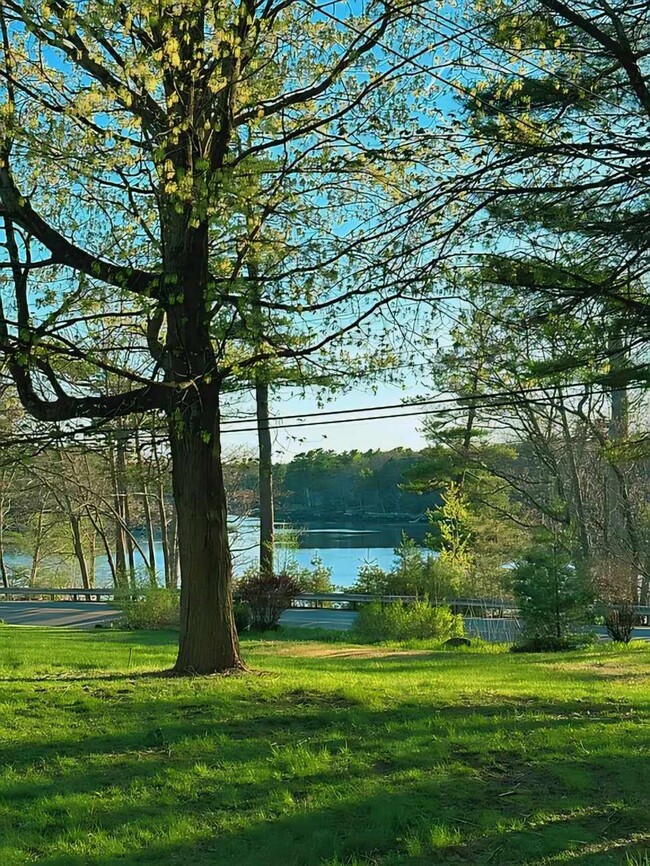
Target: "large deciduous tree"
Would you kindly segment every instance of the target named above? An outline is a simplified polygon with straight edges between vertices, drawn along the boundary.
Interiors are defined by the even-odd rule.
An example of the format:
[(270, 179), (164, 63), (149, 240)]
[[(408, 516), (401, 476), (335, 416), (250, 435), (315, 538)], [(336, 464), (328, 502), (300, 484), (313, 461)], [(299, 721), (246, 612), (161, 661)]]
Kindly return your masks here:
[[(0, 105), (0, 210), (4, 239), (0, 346), (23, 404), (39, 420), (66, 425), (79, 418), (99, 427), (134, 413), (161, 411), (168, 421), (182, 574), (180, 647), (175, 671), (213, 672), (242, 667), (233, 619), (220, 430), (222, 394), (267, 359), (302, 358), (353, 330), (405, 290), (417, 297), (421, 277), (430, 280), (432, 259), (408, 233), (409, 191), (418, 185), (418, 170), (411, 165), (413, 141), (426, 123), (420, 58), (433, 62), (430, 47), (418, 43), (417, 2), (363, 2), (345, 11), (309, 0), (176, 0), (0, 0), (2, 51)], [(124, 329), (131, 335), (129, 346), (114, 336)], [(449, 173), (439, 175), (453, 193)], [(450, 227), (439, 225), (443, 243)]]

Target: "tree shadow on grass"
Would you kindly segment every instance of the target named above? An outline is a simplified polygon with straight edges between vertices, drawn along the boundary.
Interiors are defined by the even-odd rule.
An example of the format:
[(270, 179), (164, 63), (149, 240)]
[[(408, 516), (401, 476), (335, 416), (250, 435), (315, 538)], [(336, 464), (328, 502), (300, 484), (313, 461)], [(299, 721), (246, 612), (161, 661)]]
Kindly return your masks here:
[[(399, 787), (389, 786), (382, 779), (356, 796), (354, 791), (313, 808), (307, 799), (293, 797), (294, 811), (290, 814), (276, 814), (277, 791), (265, 787), (261, 794), (272, 803), (262, 816), (258, 815), (245, 826), (228, 823), (227, 809), (250, 810), (249, 793), (244, 788), (239, 806), (230, 802), (215, 810), (214, 798), (202, 798), (176, 805), (194, 817), (200, 830), (190, 842), (161, 838), (129, 854), (126, 863), (193, 864), (238, 864), (242, 866), (306, 866), (350, 862), (355, 858), (369, 863), (444, 866), (455, 864), (538, 864), (564, 861), (568, 851), (572, 861), (588, 866), (622, 863), (621, 854), (630, 849), (630, 840), (644, 817), (640, 807), (605, 804), (585, 805), (579, 796), (568, 797), (564, 791), (555, 792), (553, 803), (541, 798), (547, 816), (526, 819), (527, 804), (493, 804), (494, 791), (476, 781), (473, 791), (459, 791), (459, 780), (451, 771), (430, 779), (403, 782)], [(125, 826), (137, 835), (140, 824), (148, 825), (161, 816), (144, 807), (107, 811), (99, 816), (102, 827)], [(530, 773), (530, 786), (550, 797), (543, 764)], [(124, 856), (104, 856), (98, 852), (97, 856), (77, 861), (107, 866), (125, 862)], [(73, 865), (76, 861), (47, 854), (38, 861), (52, 866)], [(323, 780), (314, 777), (310, 782), (315, 786)], [(325, 774), (324, 780), (331, 783), (331, 774)]]
[[(643, 832), (650, 796), (644, 787), (640, 761), (645, 733), (610, 705), (568, 702), (526, 701), (525, 714), (510, 702), (448, 707), (405, 700), (387, 708), (371, 709), (343, 694), (294, 689), (275, 694), (226, 695), (213, 691), (164, 697), (133, 692), (122, 695), (86, 692), (76, 684), (67, 704), (56, 708), (69, 716), (71, 737), (22, 739), (20, 748), (0, 747), (0, 760), (13, 768), (0, 787), (0, 818), (13, 845), (47, 866), (142, 864), (237, 864), (241, 866), (308, 866), (365, 857), (382, 864), (533, 864), (570, 850), (581, 866), (621, 863), (619, 839)], [(592, 850), (601, 837), (612, 840), (614, 854)], [(121, 852), (107, 854), (91, 839), (108, 839)], [(88, 737), (78, 733), (79, 712), (86, 732), (95, 722), (99, 730)]]

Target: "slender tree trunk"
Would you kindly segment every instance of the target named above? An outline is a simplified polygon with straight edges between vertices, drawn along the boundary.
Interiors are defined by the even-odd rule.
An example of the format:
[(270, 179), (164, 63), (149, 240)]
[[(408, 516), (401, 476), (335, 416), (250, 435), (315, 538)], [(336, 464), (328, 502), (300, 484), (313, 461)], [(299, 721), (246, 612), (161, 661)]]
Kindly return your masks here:
[(143, 508), (146, 528), (148, 553), (147, 566), (150, 582), (152, 587), (157, 587), (156, 565), (155, 552), (155, 538), (152, 514), (149, 496), (149, 491), (140, 444), (137, 425), (135, 433), (135, 439), (136, 457), (142, 497), (143, 499)]
[(177, 571), (174, 570), (173, 535), (166, 503), (163, 471), (155, 437), (152, 440), (152, 445), (155, 467), (157, 488), (156, 495), (156, 501), (160, 530), (163, 561), (165, 587), (170, 588), (177, 588)]
[(564, 401), (564, 397), (561, 393), (559, 403), (562, 428), (568, 462), (570, 478), (570, 485), (573, 494), (572, 498), (575, 508), (575, 514), (578, 526), (578, 534), (582, 557), (585, 561), (589, 560), (591, 549), (589, 538), (584, 501), (576, 460), (574, 443), (572, 439)]
[(174, 506), (171, 515), (169, 533), (169, 545), (171, 569), (170, 586), (176, 588), (179, 584), (181, 575), (180, 568), (180, 561), (178, 539), (178, 523), (176, 507)]
[(128, 567), (129, 581), (131, 588), (136, 589), (136, 583), (135, 549), (131, 526), (130, 507), (129, 505), (128, 494), (125, 494), (124, 505), (124, 517), (127, 529), (126, 535), (127, 549)]
[(81, 522), (78, 516), (73, 513), (70, 503), (67, 503), (69, 509), (68, 518), (72, 533), (74, 552), (79, 565), (83, 587), (87, 589), (91, 588), (92, 584), (89, 572), (83, 544)]
[(149, 499), (148, 485), (144, 481), (142, 487), (144, 512), (147, 535), (148, 557), (148, 569), (150, 581), (152, 587), (157, 587), (157, 581), (155, 551), (155, 539), (152, 515)]
[(271, 434), (269, 426), (269, 387), (267, 382), (258, 379), (255, 387), (259, 461), (259, 507), (260, 529), (260, 573), (265, 576), (273, 576), (274, 568), (274, 514), (272, 450)]
[(182, 421), (172, 415), (170, 426), (173, 488), (177, 515), (181, 570), (181, 615), (179, 649), (175, 670), (180, 673), (192, 672), (205, 674), (243, 668), (234, 621), (232, 605), (232, 565), (228, 542), (226, 493), (223, 479), (220, 448), (218, 394), (216, 386), (206, 386), (196, 395), (187, 394), (182, 407)]
[(116, 585), (123, 587), (128, 584), (127, 575), (126, 540), (122, 500), (118, 478), (116, 449), (111, 436), (110, 443), (110, 452), (109, 459), (111, 482), (113, 490), (114, 508), (116, 517), (115, 522), (115, 563)]
[(6, 566), (4, 548), (4, 541), (5, 519), (7, 511), (5, 505), (5, 497), (1, 495), (0, 500), (0, 578), (5, 589), (9, 585), (8, 576), (8, 571)]
[(75, 479), (75, 463), (68, 457), (67, 462), (63, 450), (59, 448), (57, 452), (60, 469), (60, 481), (58, 487), (51, 486), (52, 493), (57, 503), (66, 515), (72, 535), (73, 550), (79, 566), (83, 587), (87, 589), (91, 588), (92, 582), (84, 549), (81, 517), (77, 512), (74, 502), (68, 491), (68, 478), (70, 473)]
[(8, 573), (4, 556), (4, 549), (3, 540), (0, 535), (0, 578), (2, 582), (2, 586), (6, 588), (9, 584), (8, 577)]
[(93, 515), (91, 508), (86, 505), (86, 513), (96, 533), (99, 537), (105, 552), (107, 559), (114, 587), (119, 586), (115, 564), (110, 542), (99, 514)]
[(173, 558), (170, 548), (170, 537), (167, 512), (162, 482), (160, 481), (158, 486), (157, 501), (161, 538), (161, 543), (163, 559), (165, 586), (169, 588), (175, 587), (175, 581), (172, 577)]
[[(615, 455), (609, 462), (609, 519), (613, 552), (621, 567), (628, 571), (628, 580), (630, 596), (634, 602), (638, 601), (639, 590), (640, 556), (640, 545), (634, 511), (629, 493), (628, 480)], [(608, 433), (610, 444), (617, 445), (627, 441), (629, 434), (629, 402), (627, 389), (624, 384), (621, 388), (613, 388), (611, 392), (611, 413)], [(627, 362), (628, 354), (624, 344), (624, 325), (620, 322), (615, 322), (610, 333), (609, 347), (613, 372), (623, 370)]]
[(41, 551), (43, 540), (43, 520), (45, 507), (42, 503), (38, 514), (36, 530), (36, 535), (33, 552), (28, 586), (34, 586), (38, 574), (38, 570), (40, 565)]

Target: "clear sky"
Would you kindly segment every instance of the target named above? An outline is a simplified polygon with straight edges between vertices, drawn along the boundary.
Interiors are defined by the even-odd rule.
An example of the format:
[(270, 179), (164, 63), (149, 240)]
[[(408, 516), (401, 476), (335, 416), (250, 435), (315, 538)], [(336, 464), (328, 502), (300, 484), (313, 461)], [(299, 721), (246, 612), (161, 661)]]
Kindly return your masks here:
[[(296, 427), (274, 431), (274, 448), (276, 461), (285, 462), (298, 453), (318, 448), (340, 451), (346, 450), (391, 449), (399, 446), (420, 449), (426, 444), (420, 432), (422, 417), (414, 415), (402, 417), (349, 422), (348, 417), (361, 417), (365, 414), (362, 410), (358, 415), (344, 417), (346, 422), (319, 426)], [(316, 397), (303, 399), (295, 395), (278, 393), (272, 403), (272, 413), (277, 416), (325, 411), (367, 408), (370, 415), (375, 416), (379, 414), (392, 415), (399, 414), (399, 410), (392, 409), (382, 413), (372, 411), (374, 407), (387, 404), (397, 404), (406, 398), (422, 395), (423, 389), (405, 388), (395, 385), (379, 385), (376, 391), (359, 384), (344, 394), (336, 396), (323, 407), (319, 405)], [(224, 432), (224, 448), (226, 453), (241, 449), (254, 453), (256, 449), (256, 433)], [(224, 416), (245, 415), (249, 417), (255, 413), (252, 397), (239, 400), (235, 411), (224, 408)], [(249, 421), (231, 427), (253, 427)], [(285, 422), (292, 425), (300, 423), (300, 419)], [(324, 421), (334, 420), (337, 416), (325, 416)], [(310, 423), (319, 419), (306, 417), (305, 421)], [(405, 408), (405, 412), (413, 412), (417, 410)], [(271, 421), (272, 426), (283, 424)]]

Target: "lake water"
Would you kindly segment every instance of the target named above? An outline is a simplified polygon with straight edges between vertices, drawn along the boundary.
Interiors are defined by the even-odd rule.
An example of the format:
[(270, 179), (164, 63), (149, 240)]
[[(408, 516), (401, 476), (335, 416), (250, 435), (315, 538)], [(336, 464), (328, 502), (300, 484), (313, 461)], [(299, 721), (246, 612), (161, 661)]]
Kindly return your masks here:
[[(279, 571), (290, 559), (302, 566), (309, 566), (316, 555), (332, 571), (332, 582), (338, 586), (348, 587), (354, 583), (360, 566), (365, 562), (372, 562), (387, 570), (392, 566), (395, 548), (399, 545), (403, 533), (421, 542), (428, 529), (427, 523), (391, 524), (369, 522), (362, 524), (350, 522), (346, 523), (291, 526), (282, 523), (276, 528), (277, 537), (276, 564)], [(239, 574), (257, 563), (259, 523), (254, 518), (232, 519), (231, 543), (235, 572)], [(43, 564), (48, 573), (47, 584), (57, 585), (57, 575), (62, 585), (64, 575), (75, 569), (72, 560), (61, 563), (47, 562)], [(105, 556), (96, 559), (96, 582), (98, 586), (111, 585), (110, 571)], [(22, 556), (6, 556), (7, 564), (14, 569), (29, 569), (29, 558)], [(159, 577), (163, 574), (162, 546), (158, 543), (156, 547), (156, 561)], [(136, 550), (136, 567), (145, 575), (144, 562)], [(143, 536), (137, 539), (144, 549), (147, 545)], [(79, 578), (73, 582), (80, 585)]]

